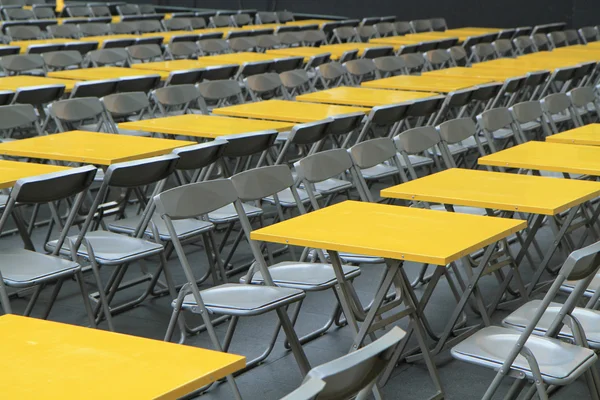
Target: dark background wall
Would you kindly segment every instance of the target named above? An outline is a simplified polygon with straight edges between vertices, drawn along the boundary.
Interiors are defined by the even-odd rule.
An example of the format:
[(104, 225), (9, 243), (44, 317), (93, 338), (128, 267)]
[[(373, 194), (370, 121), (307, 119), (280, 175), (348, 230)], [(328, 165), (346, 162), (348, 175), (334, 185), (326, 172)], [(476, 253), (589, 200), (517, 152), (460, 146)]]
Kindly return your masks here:
[(275, 4), (278, 10), (286, 9), (294, 12), (303, 13), (338, 15), (355, 18), (369, 16), (395, 15), (401, 20), (436, 17), (445, 17), (450, 27), (471, 26), (509, 27), (564, 21), (574, 27), (600, 24), (600, 0), (453, 0), (302, 0), (136, 0), (140, 2), (159, 2), (164, 5), (204, 8), (235, 9), (241, 8), (264, 10), (272, 10)]

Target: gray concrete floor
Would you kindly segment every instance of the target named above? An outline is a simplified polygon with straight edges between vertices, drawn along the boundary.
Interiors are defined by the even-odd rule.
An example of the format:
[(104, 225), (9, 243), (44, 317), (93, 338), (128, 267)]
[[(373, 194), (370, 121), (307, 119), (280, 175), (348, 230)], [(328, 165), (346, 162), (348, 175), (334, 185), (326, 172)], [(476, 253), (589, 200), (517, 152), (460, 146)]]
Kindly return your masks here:
[[(264, 400), (278, 399), (290, 392), (301, 383), (302, 378), (292, 356), (283, 346), (283, 335), (279, 335), (275, 349), (265, 363), (237, 377), (236, 381), (244, 399)], [(481, 397), (494, 376), (494, 371), (454, 360), (447, 351), (435, 358), (447, 399), (477, 399)], [(171, 314), (171, 299), (167, 296), (155, 298), (150, 297), (140, 306), (114, 317), (115, 326), (118, 332), (162, 340)], [(425, 399), (435, 393), (424, 363), (418, 362), (413, 364), (403, 363), (396, 368), (391, 379), (382, 390), (388, 399)], [(231, 351), (251, 358), (260, 353), (272, 334), (276, 319), (275, 315), (268, 315), (242, 320), (237, 329)], [(311, 364), (315, 366), (345, 354), (351, 346), (352, 336), (349, 327), (332, 329), (325, 335), (305, 345), (304, 349)], [(308, 293), (297, 326), (298, 334), (304, 334), (322, 325), (328, 318), (335, 302), (332, 292)], [(76, 283), (70, 280), (64, 286), (49, 319), (84, 326), (88, 323)], [(442, 329), (455, 304), (446, 281), (441, 280), (425, 312), (434, 329), (439, 333)], [(384, 268), (379, 265), (365, 265), (355, 285), (363, 303), (367, 304), (373, 296), (377, 282)], [(557, 399), (589, 398), (584, 381), (578, 381), (556, 394)], [(188, 245), (189, 258), (198, 275), (205, 270), (207, 264), (202, 246)], [(200, 397), (206, 399), (228, 399), (232, 397), (228, 384), (219, 384)], [(187, 338), (186, 345), (212, 348), (208, 335), (203, 333)], [(483, 278), (482, 291), (484, 297), (491, 298), (497, 285), (492, 277)], [(177, 258), (174, 254), (169, 261), (169, 265), (178, 282), (183, 282), (184, 278)], [(538, 237), (542, 248), (546, 248), (552, 236), (549, 227), (545, 226)], [(246, 243), (242, 243), (233, 264), (249, 259), (249, 250)], [(21, 245), (19, 237), (15, 235), (0, 239), (0, 247)], [(143, 287), (134, 287), (118, 295), (118, 299), (131, 298), (142, 291)], [(12, 299), (13, 310), (18, 313), (24, 310), (27, 299)], [(32, 316), (38, 316), (50, 291), (46, 289)], [(410, 277), (415, 277), (419, 270), (419, 266), (409, 263), (404, 267)], [(43, 238), (43, 227), (35, 231), (34, 241), (39, 247)], [(507, 312), (497, 312), (492, 319), (497, 325)], [(88, 272), (86, 278), (89, 290), (95, 290), (92, 277)], [(525, 276), (530, 275), (531, 270), (526, 260), (521, 270)], [(222, 338), (226, 330), (226, 323), (215, 328)], [(130, 268), (130, 276), (139, 275), (139, 264)], [(150, 260), (145, 264), (150, 270), (154, 269), (157, 260)], [(479, 322), (478, 316), (470, 313), (468, 322)], [(557, 254), (554, 261), (555, 266), (562, 261), (563, 256)], [(187, 319), (191, 323), (199, 321), (196, 315)], [(290, 255), (286, 253), (276, 260), (289, 259)], [(505, 382), (500, 393), (506, 390), (511, 382)], [(401, 320), (399, 326), (406, 328), (407, 320)], [(424, 291), (421, 286), (416, 292), (419, 296)], [(106, 269), (103, 273), (105, 280), (110, 270)], [(238, 280), (239, 275), (231, 278), (232, 283)], [(108, 329), (104, 321), (100, 328)]]

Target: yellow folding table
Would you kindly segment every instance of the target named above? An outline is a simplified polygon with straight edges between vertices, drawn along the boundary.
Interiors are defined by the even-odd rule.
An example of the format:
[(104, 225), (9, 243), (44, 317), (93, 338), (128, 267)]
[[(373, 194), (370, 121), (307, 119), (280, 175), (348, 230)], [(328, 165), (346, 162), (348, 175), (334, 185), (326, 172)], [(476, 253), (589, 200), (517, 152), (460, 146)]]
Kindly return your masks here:
[(195, 137), (207, 139), (215, 139), (224, 136), (261, 131), (274, 130), (281, 132), (291, 130), (293, 124), (286, 122), (282, 122), (234, 118), (193, 114), (180, 115), (161, 118), (148, 119), (122, 123), (119, 124), (119, 128), (130, 130), (158, 133), (172, 135), (178, 135)]
[(213, 114), (235, 117), (281, 121), (296, 123), (304, 123), (317, 121), (325, 119), (331, 116), (360, 112), (367, 113), (371, 110), (367, 108), (300, 102), (281, 100), (268, 100), (266, 101), (255, 102), (213, 109)]
[(347, 49), (337, 49), (336, 51), (326, 50), (322, 49), (318, 47), (291, 47), (287, 48), (269, 49), (265, 53), (276, 56), (286, 56), (291, 57), (300, 56), (304, 57), (306, 63), (311, 57), (324, 54), (329, 53), (332, 60), (338, 60), (341, 56)]
[(334, 22), (333, 20), (321, 19), (307, 19), (309, 20), (290, 21), (284, 24), (284, 25), (289, 26), (298, 26), (315, 25), (319, 25), (319, 27), (321, 27), (326, 23), (330, 22)]
[(525, 73), (509, 69), (495, 68), (480, 68), (458, 67), (451, 67), (422, 73), (423, 76), (440, 76), (470, 77), (487, 78), (499, 81), (503, 81), (510, 78), (527, 75)]
[(188, 59), (182, 60), (161, 61), (144, 63), (136, 63), (131, 65), (131, 69), (135, 71), (155, 71), (168, 72), (194, 69), (198, 69), (232, 63), (216, 62), (202, 59), (192, 60)]
[(344, 52), (352, 50), (358, 50), (358, 55), (361, 56), (364, 54), (365, 50), (374, 48), (383, 47), (391, 47), (395, 50), (397, 50), (402, 46), (398, 45), (387, 44), (367, 43), (341, 43), (337, 44), (323, 45), (319, 47), (322, 51), (334, 53), (342, 55)]
[(429, 92), (446, 93), (479, 85), (493, 82), (494, 80), (489, 78), (473, 77), (437, 76), (430, 76), (400, 75), (387, 78), (363, 82), (361, 84), (362, 87), (385, 89), (391, 89), (411, 91), (420, 91)]
[[(487, 264), (498, 241), (525, 228), (526, 222), (503, 218), (486, 217), (372, 203), (346, 201), (251, 232), (251, 239), (283, 244), (328, 250), (338, 282), (336, 289), (342, 308), (355, 339), (350, 351), (360, 348), (368, 335), (404, 317), (409, 317), (412, 322), (403, 345), (398, 348), (389, 365), (393, 367), (404, 350), (408, 339), (415, 333), (426, 364), (437, 391), (437, 398), (443, 397), (443, 390), (425, 339), (426, 320), (405, 271), (407, 261), (437, 265), (443, 268), (448, 264), (482, 248), (486, 248), (480, 266), (481, 271)], [(338, 252), (347, 252), (385, 258), (387, 267), (370, 309), (359, 326), (355, 317), (356, 305), (348, 290)], [(460, 301), (446, 325), (445, 333), (450, 334), (459, 318), (466, 303), (477, 283), (477, 278), (472, 286), (466, 288)], [(383, 301), (392, 286), (401, 296), (382, 306)], [(385, 311), (385, 316), (378, 318)]]
[(124, 77), (159, 75), (164, 80), (169, 76), (169, 72), (157, 70), (148, 71), (131, 68), (108, 66), (103, 67), (72, 69), (57, 71), (53, 71), (46, 74), (50, 77), (86, 81), (95, 80), (118, 79)]
[(20, 88), (47, 85), (65, 85), (65, 92), (70, 93), (77, 82), (76, 80), (64, 79), (60, 79), (49, 77), (22, 75), (17, 76), (0, 77), (0, 89), (5, 90), (10, 90), (15, 91)]
[(18, 140), (10, 142), (0, 143), (0, 154), (10, 156), (81, 163), (86, 163), (106, 166), (121, 162), (136, 160), (170, 153), (174, 149), (196, 143), (188, 141), (141, 137), (106, 133), (83, 131), (71, 131), (67, 132)]
[(80, 41), (91, 42), (97, 42), (99, 48), (102, 48), (105, 42), (110, 40), (127, 39), (134, 40), (134, 41), (138, 39), (138, 36), (131, 34), (111, 34), (113, 35), (97, 36), (90, 36), (81, 38)]
[(21, 399), (43, 398), (48, 399), (115, 399), (119, 398), (136, 399), (177, 399), (244, 368), (247, 360), (243, 356), (122, 334), (14, 315), (5, 315), (0, 317), (1, 350), (4, 356), (0, 360), (4, 376), (0, 383), (0, 390), (6, 398)]
[(399, 103), (436, 96), (436, 93), (374, 89), (359, 87), (338, 87), (316, 92), (300, 95), (296, 97), (296, 101), (319, 103), (347, 105), (365, 107), (372, 107)]
[[(574, 218), (581, 211), (584, 204), (600, 195), (600, 182), (567, 179), (454, 168), (430, 175), (382, 190), (380, 196), (385, 197), (421, 202), (446, 204), (450, 209), (454, 205), (484, 208), (493, 216), (493, 210), (501, 210), (503, 216), (512, 218), (516, 215), (522, 217), (522, 213), (534, 215), (525, 240), (518, 236), (521, 246), (519, 253), (511, 262), (511, 269), (495, 299), (491, 303), (490, 310), (494, 311), (514, 275), (516, 279), (520, 293), (530, 295), (535, 288), (561, 242), (571, 242), (570, 231)], [(554, 237), (544, 254), (540, 263), (535, 263), (527, 253), (544, 220), (549, 217), (555, 222)], [(535, 271), (526, 291), (517, 269), (526, 255)], [(583, 212), (583, 219), (590, 232), (598, 236), (593, 226), (596, 222)], [(560, 214), (568, 212), (566, 218), (558, 218)]]
[(566, 131), (546, 137), (546, 142), (569, 144), (589, 145), (594, 146), (600, 146), (600, 124), (594, 123)]

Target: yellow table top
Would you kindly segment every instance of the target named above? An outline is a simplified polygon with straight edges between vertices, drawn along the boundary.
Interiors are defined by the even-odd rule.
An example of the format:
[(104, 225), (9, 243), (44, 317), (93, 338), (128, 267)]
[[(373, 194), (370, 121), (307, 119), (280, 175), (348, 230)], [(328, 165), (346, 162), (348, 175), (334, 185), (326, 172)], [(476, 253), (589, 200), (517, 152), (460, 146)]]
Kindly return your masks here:
[(103, 67), (85, 68), (49, 72), (47, 76), (66, 79), (83, 80), (81, 81), (95, 80), (116, 79), (124, 77), (155, 75), (160, 75), (161, 79), (166, 79), (170, 72), (157, 70), (145, 71), (135, 68), (127, 68), (108, 66)]
[(14, 315), (5, 315), (0, 318), (0, 329), (3, 339), (0, 347), (5, 355), (1, 361), (4, 377), (0, 383), (0, 389), (7, 398), (29, 399), (42, 397), (46, 399), (114, 399), (118, 398), (139, 399), (176, 399), (241, 369), (245, 367), (245, 357), (221, 352), (133, 336)]
[(287, 131), (291, 130), (293, 124), (285, 122), (268, 121), (193, 114), (184, 114), (175, 116), (142, 120), (130, 122), (120, 123), (119, 127), (123, 129), (175, 135), (181, 135), (215, 139), (222, 136), (268, 130)]
[(564, 59), (556, 58), (547, 59), (531, 58), (507, 59), (499, 59), (472, 64), (474, 68), (485, 68), (489, 66), (507, 68), (517, 68), (521, 69), (526, 68), (531, 71), (540, 70), (552, 70), (558, 68), (577, 65), (579, 62), (570, 60), (565, 57)]
[(381, 190), (382, 197), (456, 205), (548, 215), (555, 215), (594, 198), (600, 195), (600, 183), (597, 182), (505, 173), (478, 170), (454, 168), (423, 177), (412, 181)]
[(366, 107), (371, 107), (399, 103), (438, 95), (435, 93), (387, 90), (358, 87), (338, 87), (297, 96), (296, 101), (346, 105)]
[(340, 49), (335, 52), (323, 50), (318, 47), (288, 47), (290, 48), (270, 49), (266, 51), (267, 54), (283, 56), (301, 56), (305, 57), (305, 62), (309, 60), (313, 56), (322, 54), (326, 53), (330, 53), (330, 57), (332, 60), (336, 60), (347, 50)]
[(27, 50), (27, 48), (33, 45), (55, 44), (59, 44), (75, 42), (78, 40), (70, 39), (40, 39), (38, 40), (29, 40), (11, 41), (8, 45), (20, 47), (20, 52), (24, 54)]
[(371, 110), (367, 108), (300, 102), (281, 100), (269, 100), (265, 101), (255, 102), (214, 109), (213, 112), (215, 114), (236, 117), (240, 117), (300, 123), (312, 122), (325, 119), (330, 116), (344, 114), (359, 112), (367, 113)]
[(323, 51), (339, 54), (341, 56), (344, 52), (352, 50), (358, 50), (358, 55), (361, 57), (366, 49), (381, 47), (391, 47), (395, 50), (397, 50), (402, 46), (398, 44), (392, 44), (388, 43), (384, 44), (374, 43), (340, 43), (338, 44), (325, 45), (318, 47)]
[(575, 50), (577, 51), (541, 52), (532, 54), (533, 57), (527, 57), (527, 60), (532, 60), (546, 62), (558, 62), (571, 63), (575, 64), (585, 62), (594, 62), (600, 60), (600, 52), (594, 52)]
[(559, 143), (531, 141), (526, 143), (479, 158), (478, 163), (481, 165), (539, 170), (558, 172), (562, 172), (572, 174), (587, 174), (596, 176), (600, 176), (600, 148), (593, 146), (589, 146)]
[[(213, 62), (207, 62), (203, 60), (195, 60), (183, 59), (181, 60), (161, 61), (157, 62), (139, 63), (132, 64), (131, 68), (135, 70), (154, 71), (154, 73), (169, 72), (181, 70), (198, 69), (218, 65)], [(230, 64), (228, 63), (220, 63), (223, 64)]]
[(362, 82), (360, 86), (373, 88), (402, 90), (413, 91), (421, 91), (442, 93), (446, 93), (475, 86), (481, 84), (489, 83), (494, 80), (488, 78), (468, 77), (442, 76), (431, 76), (402, 75), (370, 81)]
[(170, 153), (173, 149), (193, 144), (196, 142), (142, 137), (105, 133), (82, 131), (71, 131), (67, 132), (29, 138), (10, 142), (0, 143), (0, 154), (12, 156), (94, 164), (101, 165), (109, 165), (121, 162), (146, 158)]
[(401, 36), (393, 36), (391, 37), (375, 38), (369, 39), (369, 43), (372, 43), (376, 45), (383, 45), (392, 46), (396, 49), (408, 44), (414, 44), (427, 41), (441, 39), (438, 37), (434, 37), (430, 36), (421, 38), (416, 38)]
[(488, 78), (493, 80), (502, 81), (513, 77), (522, 76), (526, 74), (521, 72), (510, 69), (494, 68), (477, 68), (479, 69), (464, 67), (451, 67), (422, 73), (423, 76), (439, 76), (471, 77)]
[(240, 52), (236, 53), (228, 53), (216, 55), (208, 56), (202, 56), (197, 59), (201, 62), (211, 63), (211, 65), (222, 64), (234, 64), (241, 65), (248, 62), (270, 61), (283, 57), (270, 54), (259, 53), (251, 52)]
[(596, 123), (565, 131), (546, 137), (546, 141), (549, 142), (569, 144), (576, 144), (583, 145), (600, 146), (600, 124)]
[(20, 162), (16, 161), (0, 160), (0, 189), (3, 189), (11, 187), (20, 179), (27, 178), (50, 173), (57, 172), (70, 169), (66, 167), (44, 164)]
[(460, 28), (449, 29), (443, 32), (453, 34), (467, 35), (470, 36), (482, 35), (486, 34), (497, 33), (502, 30), (498, 28), (476, 27), (464, 27)]
[(316, 24), (320, 26), (320, 27), (324, 24), (328, 22), (334, 22), (333, 20), (321, 19), (307, 19), (309, 20), (291, 21), (288, 22), (284, 25), (293, 26), (299, 26), (312, 25)]
[(0, 89), (5, 90), (11, 90), (15, 91), (20, 88), (25, 87), (31, 87), (45, 85), (65, 85), (65, 92), (70, 92), (78, 81), (74, 80), (64, 79), (59, 79), (48, 77), (24, 75), (18, 76), (0, 77)]
[(415, 208), (351, 201), (346, 201), (251, 232), (251, 238), (256, 240), (361, 254), (392, 259), (439, 265), (445, 265), (525, 228), (527, 222), (510, 219), (479, 216)]

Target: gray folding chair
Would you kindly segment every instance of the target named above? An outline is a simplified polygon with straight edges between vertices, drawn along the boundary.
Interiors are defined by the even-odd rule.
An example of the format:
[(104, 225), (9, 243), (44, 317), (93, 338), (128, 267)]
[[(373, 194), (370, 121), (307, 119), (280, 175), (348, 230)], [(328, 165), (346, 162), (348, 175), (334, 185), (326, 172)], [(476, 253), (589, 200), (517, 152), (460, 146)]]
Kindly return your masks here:
[(552, 49), (552, 46), (550, 41), (546, 35), (542, 33), (536, 33), (531, 35), (531, 38), (536, 47), (538, 51), (548, 51)]
[(233, 22), (230, 17), (231, 16), (225, 15), (217, 15), (209, 17), (209, 22), (208, 27), (211, 28), (215, 28), (228, 27), (233, 26)]
[[(457, 118), (442, 123), (436, 127), (441, 139), (440, 146), (442, 150), (446, 152), (446, 158), (447, 162), (452, 161), (453, 165), (457, 167), (473, 168), (476, 164), (476, 158), (487, 155), (485, 149), (487, 145), (487, 141), (485, 137), (481, 137), (474, 122), (471, 118)], [(469, 154), (476, 154), (475, 160), (470, 160)]]
[(166, 116), (176, 114), (180, 114), (195, 113), (193, 109), (201, 109), (199, 102), (201, 95), (197, 87), (192, 84), (178, 84), (180, 85), (167, 86), (153, 90), (151, 93), (151, 97), (157, 106), (159, 111), (162, 116)]
[(376, 30), (379, 37), (395, 36), (396, 34), (395, 28), (393, 22), (382, 22), (374, 24), (375, 31)]
[(86, 4), (67, 4), (69, 5), (65, 5), (64, 10), (68, 16), (72, 18), (85, 17), (93, 17), (93, 15), (91, 11)]
[(2, 13), (4, 17), (4, 20), (9, 21), (21, 21), (34, 20), (36, 17), (32, 10), (28, 9), (18, 8), (10, 8), (2, 7)]
[(105, 96), (100, 99), (106, 111), (107, 116), (117, 133), (138, 136), (152, 136), (144, 132), (136, 131), (130, 131), (119, 129), (117, 123), (122, 122), (141, 120), (147, 114), (151, 115), (151, 106), (147, 94), (141, 90), (136, 92), (118, 93)]
[(84, 130), (100, 132), (116, 133), (116, 129), (111, 122), (103, 105), (97, 97), (83, 97), (57, 101), (48, 106), (50, 116), (53, 118), (59, 132), (64, 132), (72, 130)]
[(277, 19), (279, 23), (284, 24), (295, 20), (294, 15), (292, 12), (285, 10), (281, 11), (279, 11), (275, 14), (277, 14)]
[(299, 387), (291, 393), (280, 400), (306, 400), (354, 398), (359, 399), (367, 399), (376, 385), (379, 376), (388, 366), (391, 356), (406, 334), (400, 327), (393, 327), (389, 332), (374, 342), (354, 352), (311, 369)]
[(199, 57), (201, 53), (199, 47), (195, 42), (191, 41), (182, 41), (180, 42), (174, 42), (170, 43), (165, 46), (164, 56), (166, 60), (173, 59), (171, 60), (182, 59), (195, 59)]
[(55, 38), (77, 39), (81, 37), (81, 33), (77, 25), (73, 24), (66, 24), (62, 25), (50, 25), (46, 28), (50, 37)]
[(255, 101), (277, 97), (287, 98), (287, 92), (284, 88), (279, 74), (270, 72), (271, 73), (266, 73), (249, 76), (244, 79), (244, 84), (252, 100)]
[[(139, 188), (154, 184), (154, 195), (163, 190), (165, 179), (174, 171), (178, 158), (175, 154), (141, 160), (112, 164), (105, 170), (104, 177), (79, 233), (68, 237), (69, 246), (63, 245), (59, 247), (57, 241), (49, 241), (45, 247), (52, 252), (59, 248), (60, 254), (70, 256), (73, 260), (84, 259), (89, 261), (98, 287), (98, 293), (93, 295), (97, 301), (95, 311), (98, 322), (104, 314), (110, 330), (114, 330), (112, 314), (131, 308), (141, 303), (151, 292), (158, 280), (159, 274), (163, 271), (171, 297), (176, 297), (176, 292), (164, 256), (164, 247), (160, 244), (141, 239), (150, 221), (154, 207), (154, 202), (146, 202), (145, 196)], [(95, 230), (98, 225), (104, 225), (105, 203), (109, 189), (135, 193), (143, 207), (142, 217), (139, 225), (132, 236), (101, 230)], [(133, 262), (159, 256), (158, 268), (155, 274), (146, 273), (132, 282), (121, 284), (128, 268)], [(110, 304), (117, 292), (148, 281), (150, 282), (142, 294), (136, 299), (111, 307)], [(112, 268), (111, 275), (105, 288), (99, 274), (99, 267)], [(112, 202), (108, 207), (123, 207), (128, 201), (129, 195), (125, 196), (117, 206)]]
[(38, 54), (18, 54), (14, 55), (8, 55), (0, 57), (0, 67), (6, 76), (27, 74), (36, 75), (45, 75), (46, 69), (43, 58)]
[(528, 36), (519, 36), (512, 39), (514, 46), (516, 55), (518, 56), (532, 53), (538, 51), (538, 50), (533, 40)]
[(490, 43), (479, 43), (474, 45), (471, 49), (471, 53), (469, 62), (481, 62), (495, 59), (497, 55), (494, 46)]
[(63, 51), (47, 52), (41, 55), (48, 70), (49, 71), (55, 71), (67, 69), (71, 67), (76, 68), (81, 68), (83, 64), (83, 58), (80, 52), (75, 50), (71, 50), (67, 51), (61, 50)]
[(368, 42), (370, 39), (378, 37), (378, 33), (376, 29), (373, 25), (364, 25), (355, 28), (356, 36), (359, 42)]
[(260, 11), (256, 13), (255, 18), (256, 24), (266, 24), (279, 23), (277, 16), (277, 13), (273, 12), (260, 12)]
[(138, 5), (136, 4), (123, 4), (115, 6), (117, 11), (120, 16), (137, 15), (141, 15), (140, 9)]
[(109, 7), (99, 4), (91, 4), (88, 6), (90, 10), (94, 17), (112, 17), (112, 15)]
[(197, 29), (203, 29), (207, 27), (206, 22), (206, 20), (202, 17), (186, 17), (190, 20), (192, 27), (192, 29), (196, 30)]
[(41, 131), (45, 132), (49, 119), (44, 108), (49, 104), (60, 99), (64, 95), (65, 89), (65, 85), (41, 85), (39, 86), (22, 87), (16, 90), (11, 102), (13, 104), (30, 104), (36, 107), (39, 118), (42, 122)]
[(577, 112), (573, 106), (570, 99), (566, 93), (555, 93), (544, 97), (540, 102), (545, 117), (553, 134), (578, 126)]
[(492, 152), (496, 152), (497, 148), (495, 142), (499, 144), (501, 150), (510, 144), (522, 144), (525, 140), (521, 136), (511, 113), (505, 106), (500, 108), (494, 108), (483, 112), (476, 117), (480, 135), (485, 137), (487, 144)]
[(410, 24), (412, 28), (413, 32), (417, 33), (433, 31), (433, 27), (430, 19), (423, 19), (421, 20), (416, 20), (410, 21)]
[(571, 101), (577, 122), (577, 126), (582, 126), (589, 123), (593, 123), (597, 122), (600, 116), (600, 105), (594, 91), (594, 88), (589, 86), (574, 88), (568, 92), (567, 95)]
[[(535, 309), (530, 312), (519, 330), (508, 328), (493, 326), (485, 327), (452, 348), (451, 353), (454, 358), (482, 367), (491, 368), (498, 372), (481, 399), (489, 400), (496, 393), (503, 379), (508, 375), (517, 379), (509, 390), (505, 399), (516, 399), (529, 381), (534, 383), (526, 390), (525, 398), (531, 398), (537, 393), (540, 399), (548, 399), (548, 388), (555, 386), (560, 387), (570, 384), (582, 375), (585, 375), (591, 398), (597, 399), (599, 383), (598, 374), (595, 368), (597, 357), (594, 351), (588, 348), (584, 330), (576, 318), (575, 307), (579, 298), (594, 277), (600, 266), (598, 258), (599, 245), (597, 243), (571, 253), (561, 268), (551, 287), (542, 300), (535, 303)], [(563, 306), (551, 304), (561, 285), (568, 279), (579, 282)], [(565, 323), (571, 327), (576, 345), (570, 344), (557, 339)], [(546, 326), (544, 336), (531, 335), (540, 326)], [(541, 322), (544, 317), (547, 322)], [(562, 361), (556, 364), (557, 359)]]
[(276, 35), (281, 45), (285, 47), (298, 46), (302, 45), (303, 39), (303, 35), (301, 32), (291, 31), (287, 32), (283, 32), (282, 29), (278, 29)]
[(103, 48), (103, 49), (92, 51), (86, 57), (89, 63), (94, 67), (106, 66), (110, 66), (127, 67), (129, 60), (129, 56), (126, 50), (122, 48)]
[(138, 29), (137, 22), (116, 22), (118, 23), (113, 23), (109, 24), (110, 29), (111, 33), (119, 35), (124, 34), (136, 34), (138, 33)]
[(222, 39), (205, 39), (203, 40), (199, 40), (197, 43), (198, 46), (202, 55), (213, 55), (218, 54), (229, 53), (231, 49), (230, 50), (229, 44), (226, 40)]
[(447, 50), (451, 58), (451, 62), (453, 66), (470, 66), (469, 56), (465, 49), (461, 46), (452, 46)]
[(493, 42), (492, 41), (492, 45), (498, 58), (505, 57), (514, 57), (514, 49), (510, 38), (506, 39), (498, 39)]
[(251, 25), (253, 21), (252, 20), (251, 16), (248, 14), (243, 13), (239, 13), (231, 16), (231, 20), (232, 20), (234, 26), (239, 27), (245, 26), (247, 25)]
[(294, 69), (296, 70), (286, 71), (279, 74), (283, 87), (286, 92), (286, 97), (290, 99), (296, 98), (295, 96), (311, 92), (315, 90), (313, 83), (307, 71), (303, 69)]
[[(39, 253), (26, 244), (25, 249), (13, 248), (0, 251), (0, 297), (5, 314), (12, 313), (6, 286), (19, 289), (34, 288), (33, 293), (24, 314), (29, 317), (38, 299), (42, 289), (48, 285), (54, 283), (54, 287), (42, 317), (47, 318), (56, 300), (65, 279), (73, 278), (77, 280), (85, 308), (92, 326), (96, 328), (96, 324), (79, 264), (58, 257), (58, 249), (49, 254)], [(97, 172), (94, 166), (82, 167), (18, 180), (9, 195), (0, 220), (0, 233), (6, 225), (9, 218), (22, 218), (18, 205), (23, 204), (39, 205), (48, 204), (52, 214), (51, 224), (60, 228), (57, 243), (63, 244), (82, 204), (84, 198)], [(65, 220), (59, 217), (58, 202), (75, 197)]]
[(203, 113), (209, 115), (212, 109), (226, 106), (244, 103), (244, 96), (241, 87), (237, 81), (229, 80), (216, 80), (212, 81), (207, 81), (197, 84), (197, 88), (199, 91), (201, 96), (200, 107)]
[(146, 33), (153, 33), (160, 32), (163, 30), (160, 21), (156, 20), (139, 20), (141, 21), (137, 21), (137, 32), (141, 34)]
[(115, 93), (117, 90), (117, 84), (119, 80), (114, 79), (110, 80), (88, 81), (82, 81), (76, 82), (70, 94), (69, 98), (94, 97), (99, 98)]
[(405, 21), (397, 21), (393, 23), (395, 33), (398, 35), (405, 35), (413, 32), (409, 22)]
[(436, 50), (431, 50), (425, 53), (424, 57), (426, 62), (427, 67), (431, 70), (435, 70), (449, 67), (451, 63), (451, 58), (449, 54), (446, 50), (440, 49), (434, 49)]
[(422, 54), (418, 53), (410, 53), (408, 54), (403, 54), (399, 56), (403, 61), (406, 67), (407, 73), (414, 73), (419, 74), (426, 69), (426, 63), (425, 59)]
[(348, 73), (344, 66), (338, 62), (333, 61), (328, 63), (320, 65), (316, 67), (316, 71), (319, 81), (325, 90), (331, 87), (337, 87), (347, 83), (349, 78)]
[(40, 28), (36, 26), (18, 25), (14, 25), (6, 27), (6, 33), (9, 37), (11, 41), (43, 39), (44, 35)]
[(257, 50), (263, 52), (266, 50), (275, 48), (280, 46), (281, 42), (278, 36), (273, 34), (266, 34), (264, 35), (260, 35), (255, 37)]
[(406, 73), (406, 65), (403, 58), (396, 56), (386, 56), (382, 57), (379, 57), (372, 59), (381, 77), (384, 78), (397, 75), (404, 74)]
[[(37, 114), (33, 106), (29, 104), (13, 104), (0, 106), (0, 131), (2, 138), (0, 141), (16, 139), (35, 136), (41, 136), (43, 132), (41, 128)], [(5, 204), (4, 200), (0, 195), (0, 204)]]
[[(395, 104), (382, 106), (377, 106), (372, 108), (367, 117), (363, 126), (354, 143), (359, 143), (368, 138), (381, 136), (386, 137), (390, 137), (394, 136), (401, 126), (406, 116), (410, 103)], [(342, 148), (347, 148), (350, 144), (353, 135), (347, 135), (342, 144)]]
[(347, 26), (337, 27), (337, 28), (333, 29), (333, 36), (332, 43), (344, 43), (357, 42), (359, 41), (355, 27)]
[(177, 17), (179, 18), (164, 19), (161, 21), (165, 30), (168, 31), (172, 31), (187, 30), (191, 31), (193, 29), (189, 18), (181, 18)]
[[(261, 315), (271, 311), (275, 311), (289, 341), (294, 355), (302, 373), (306, 373), (310, 367), (286, 311), (287, 306), (303, 299), (306, 295), (302, 290), (275, 286), (258, 244), (249, 239), (250, 224), (232, 181), (227, 179), (220, 179), (211, 181), (190, 184), (171, 189), (155, 196), (156, 211), (163, 219), (173, 241), (176, 253), (185, 273), (188, 282), (182, 289), (173, 304), (174, 309), (165, 338), (168, 342), (171, 338), (176, 324), (180, 318), (181, 311), (189, 311), (200, 314), (213, 345), (218, 351), (228, 351), (239, 318)], [(231, 283), (219, 285), (200, 291), (196, 283), (196, 278), (176, 233), (173, 221), (190, 218), (201, 218), (210, 212), (231, 204), (235, 206), (242, 224), (245, 228), (252, 252), (266, 285), (235, 284)], [(231, 316), (231, 321), (223, 345), (219, 339), (209, 315), (214, 314)], [(241, 194), (263, 191), (268, 193), (271, 187), (278, 184), (280, 179), (277, 175), (272, 174), (272, 179), (262, 187), (240, 187)], [(207, 249), (208, 255), (212, 250), (220, 258), (218, 248)], [(246, 364), (248, 368), (255, 366), (257, 362), (251, 361)], [(229, 378), (233, 390), (236, 391), (233, 379)], [(264, 355), (256, 360), (265, 359)]]
[(552, 49), (556, 49), (556, 48), (568, 46), (569, 44), (567, 40), (567, 37), (565, 33), (560, 31), (555, 31), (547, 34), (547, 37), (550, 43)]
[(598, 32), (596, 28), (592, 26), (587, 26), (579, 29), (579, 34), (583, 42), (583, 44), (586, 44), (591, 42), (598, 41)]
[[(524, 102), (518, 103), (509, 108), (510, 111), (516, 123), (515, 127), (519, 130), (521, 135), (525, 141), (532, 139), (544, 140), (544, 137), (550, 135), (551, 131), (542, 109), (541, 105), (539, 101), (528, 101)], [(534, 136), (531, 139), (530, 136)]]
[(305, 46), (317, 46), (322, 45), (327, 43), (327, 38), (326, 33), (319, 29), (317, 30), (309, 30), (302, 32), (302, 41)]
[(469, 88), (451, 92), (447, 94), (444, 100), (430, 125), (437, 125), (447, 119), (460, 118), (467, 113), (469, 107), (472, 104), (474, 96), (478, 89), (479, 88)]
[(352, 85), (360, 85), (361, 82), (369, 80), (379, 79), (380, 77), (377, 68), (375, 64), (372, 59), (362, 58), (364, 59), (352, 60), (347, 62), (342, 65), (346, 70), (348, 74), (349, 82)]
[(128, 64), (130, 65), (136, 62), (148, 62), (163, 61), (163, 56), (162, 51), (160, 46), (156, 44), (145, 44), (141, 45), (137, 45), (129, 46), (125, 49), (129, 57)]
[(40, 4), (34, 4), (32, 7), (33, 13), (34, 11), (35, 18), (40, 20), (47, 19), (55, 19), (56, 17), (54, 10), (56, 8), (50, 5)]
[(86, 23), (82, 24), (78, 24), (77, 26), (83, 37), (90, 36), (101, 36), (110, 35), (111, 31), (109, 24), (103, 23)]

